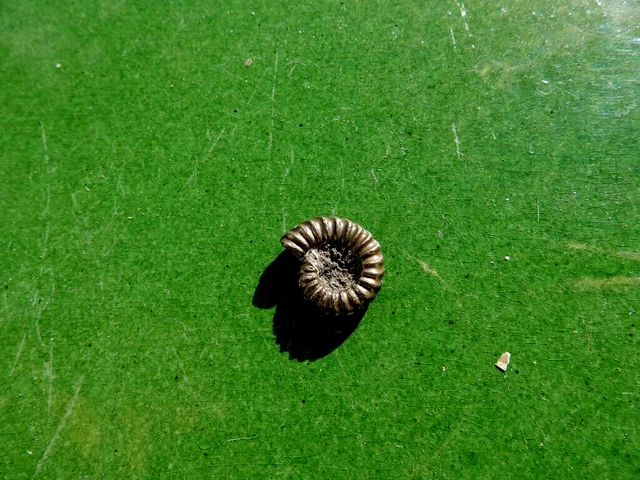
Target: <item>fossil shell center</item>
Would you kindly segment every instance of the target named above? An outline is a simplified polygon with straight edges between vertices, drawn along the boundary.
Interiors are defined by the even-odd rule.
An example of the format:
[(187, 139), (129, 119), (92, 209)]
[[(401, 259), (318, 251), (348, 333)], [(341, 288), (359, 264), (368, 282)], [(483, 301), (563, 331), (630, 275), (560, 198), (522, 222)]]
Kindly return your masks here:
[(359, 257), (350, 249), (332, 242), (328, 242), (315, 248), (310, 249), (304, 256), (302, 260), (305, 273), (309, 270), (313, 269), (317, 274), (318, 282), (325, 288), (333, 291), (337, 293), (353, 287), (362, 273), (362, 263)]

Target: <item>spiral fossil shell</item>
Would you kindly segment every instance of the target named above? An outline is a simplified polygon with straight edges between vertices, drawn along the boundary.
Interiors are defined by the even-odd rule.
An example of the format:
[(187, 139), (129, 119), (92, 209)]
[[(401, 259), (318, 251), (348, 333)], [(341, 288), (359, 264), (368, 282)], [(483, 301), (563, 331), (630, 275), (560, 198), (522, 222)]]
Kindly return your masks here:
[(282, 237), (281, 244), (300, 260), (299, 284), (303, 296), (321, 310), (338, 314), (350, 313), (363, 308), (374, 298), (381, 287), (384, 270), (384, 263), (380, 245), (369, 232), (356, 223), (346, 218), (330, 217), (317, 217), (299, 224)]

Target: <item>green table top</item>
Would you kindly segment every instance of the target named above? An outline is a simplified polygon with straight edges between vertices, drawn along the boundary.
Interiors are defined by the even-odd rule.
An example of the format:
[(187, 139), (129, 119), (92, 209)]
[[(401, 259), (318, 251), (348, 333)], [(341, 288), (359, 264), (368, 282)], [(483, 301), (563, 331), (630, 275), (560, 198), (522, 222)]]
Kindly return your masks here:
[[(324, 1), (122, 2), (8, 0), (0, 6), (0, 458), (1, 478), (616, 478), (640, 476), (640, 141), (640, 5), (634, 0), (435, 2)], [(383, 288), (353, 333), (315, 356), (300, 355), (274, 333), (274, 309), (253, 300), (260, 277), (281, 252), (280, 235), (312, 216), (334, 214), (355, 220), (376, 235), (385, 255), (387, 271)], [(507, 350), (513, 355), (506, 374), (493, 364)]]

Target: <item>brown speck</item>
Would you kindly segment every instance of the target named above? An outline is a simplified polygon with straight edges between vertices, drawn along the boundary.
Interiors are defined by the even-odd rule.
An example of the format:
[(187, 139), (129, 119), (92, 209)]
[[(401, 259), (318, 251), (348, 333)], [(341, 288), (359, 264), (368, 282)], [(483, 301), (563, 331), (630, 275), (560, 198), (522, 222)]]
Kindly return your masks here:
[(250, 67), (252, 65), (253, 61), (251, 58), (247, 58), (244, 63), (245, 68), (246, 67)]

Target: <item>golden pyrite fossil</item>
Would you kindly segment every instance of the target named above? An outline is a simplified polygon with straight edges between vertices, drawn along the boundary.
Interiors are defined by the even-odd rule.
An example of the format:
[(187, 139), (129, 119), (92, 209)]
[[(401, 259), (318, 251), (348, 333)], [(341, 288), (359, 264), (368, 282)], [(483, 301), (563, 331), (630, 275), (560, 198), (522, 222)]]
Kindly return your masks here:
[(281, 242), (283, 246), (300, 260), (299, 286), (304, 297), (321, 310), (337, 314), (347, 314), (363, 308), (374, 298), (381, 287), (384, 270), (384, 263), (380, 245), (367, 230), (349, 219), (332, 217), (316, 217), (295, 227), (282, 237)]

